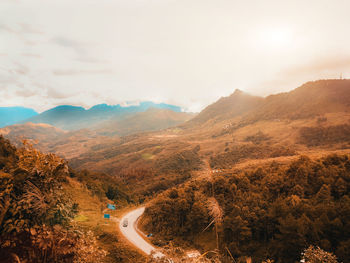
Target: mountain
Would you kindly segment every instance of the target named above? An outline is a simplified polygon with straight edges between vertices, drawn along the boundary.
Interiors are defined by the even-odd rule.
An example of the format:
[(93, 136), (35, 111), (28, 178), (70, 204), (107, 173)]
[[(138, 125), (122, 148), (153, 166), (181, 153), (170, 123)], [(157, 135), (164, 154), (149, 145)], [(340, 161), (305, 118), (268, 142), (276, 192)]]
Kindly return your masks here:
[(94, 126), (101, 122), (109, 119), (113, 117), (115, 119), (121, 119), (131, 114), (145, 111), (150, 108), (169, 109), (177, 112), (181, 112), (181, 108), (177, 106), (162, 103), (158, 104), (151, 102), (142, 102), (138, 105), (128, 106), (100, 104), (93, 107), (87, 110), (82, 107), (78, 107), (69, 105), (61, 105), (46, 111), (34, 117), (23, 120), (22, 123), (30, 122), (35, 123), (46, 123), (65, 130), (75, 130), (87, 128)]
[[(165, 166), (174, 169), (185, 166), (188, 161), (186, 156), (199, 156), (213, 167), (225, 169), (253, 160), (263, 160), (271, 158), (291, 158), (295, 155), (312, 152), (316, 154), (326, 151), (345, 149), (350, 149), (349, 133), (350, 127), (350, 80), (322, 80), (307, 83), (292, 91), (269, 96), (265, 98), (253, 96), (238, 90), (228, 97), (220, 99), (186, 122), (187, 116), (178, 112), (151, 109), (144, 112), (129, 113), (121, 118), (115, 115), (94, 125), (90, 131), (85, 130), (69, 133), (58, 139), (48, 140), (45, 149), (51, 150), (67, 157), (75, 168), (81, 169), (85, 168), (103, 172), (109, 172), (117, 176), (123, 177), (126, 170), (148, 167), (150, 170)], [(110, 106), (105, 104), (94, 107), (94, 111), (105, 113)], [(91, 111), (77, 108), (75, 112), (86, 112)], [(198, 145), (201, 150), (191, 153)], [(177, 127), (172, 127), (177, 122), (181, 123)], [(124, 136), (119, 139), (118, 134)]]
[(100, 135), (93, 131), (87, 129), (83, 129), (75, 131), (66, 131), (44, 123), (29, 123), (17, 124), (0, 128), (0, 135), (10, 139), (13, 144), (20, 147), (24, 139), (29, 140), (30, 143), (34, 144), (37, 149), (46, 153), (53, 152), (65, 158), (73, 158), (91, 150), (94, 146), (106, 144), (112, 144), (117, 142), (120, 140), (118, 136), (108, 137)]
[(338, 112), (346, 112), (350, 111), (350, 80), (342, 80), (333, 79), (329, 80), (321, 80), (309, 82), (306, 83), (292, 91), (269, 96), (265, 98), (263, 102), (252, 112), (245, 116), (246, 120), (251, 122), (253, 121), (279, 119), (303, 119), (322, 115), (327, 113)]
[(214, 125), (221, 122), (239, 121), (243, 125), (264, 120), (292, 120), (309, 118), (333, 112), (345, 112), (350, 111), (350, 80), (345, 80), (331, 79), (329, 80), (321, 80), (308, 82), (292, 91), (268, 96), (267, 98), (253, 96), (239, 90), (237, 90), (230, 96), (221, 98), (216, 102), (207, 107), (195, 117), (191, 120), (183, 125), (184, 128), (198, 128), (204, 126)]
[(58, 106), (26, 120), (22, 121), (22, 123), (30, 122), (33, 123), (44, 123), (49, 124), (62, 129), (71, 129), (80, 125), (83, 119), (86, 114), (86, 110), (82, 107), (78, 107), (69, 105), (61, 105), (63, 106)]
[(220, 98), (218, 101), (212, 104), (207, 107), (195, 117), (190, 121), (185, 124), (184, 127), (193, 127), (204, 124), (210, 121), (212, 124), (221, 121), (234, 118), (252, 110), (255, 109), (263, 103), (264, 99), (260, 97), (253, 96), (237, 89), (233, 94), (227, 97)]
[[(130, 190), (136, 195), (148, 195), (182, 183), (190, 177), (193, 171), (204, 177), (208, 176), (201, 169), (229, 170), (246, 166), (255, 166), (265, 162), (276, 161), (284, 163), (304, 154), (318, 158), (330, 153), (350, 153), (350, 80), (322, 80), (307, 83), (292, 91), (269, 96), (265, 98), (256, 97), (237, 90), (229, 97), (221, 99), (209, 106), (196, 116), (189, 116), (185, 113), (159, 109), (150, 109), (144, 112), (131, 112), (119, 115), (114, 113), (107, 119), (100, 118), (100, 122), (96, 122), (88, 129), (68, 131), (54, 131), (50, 125), (44, 129), (42, 125), (28, 123), (23, 126), (10, 126), (0, 132), (9, 138), (29, 136), (39, 141), (38, 148), (45, 152), (53, 152), (68, 159), (72, 167), (79, 170), (86, 169), (110, 174), (133, 186)], [(124, 108), (120, 106), (99, 105), (94, 107), (94, 116), (103, 116), (114, 108)], [(79, 116), (91, 111), (80, 108), (69, 109)], [(72, 123), (81, 120), (76, 118)]]
[[(67, 157), (70, 166), (82, 174), (76, 179), (88, 182), (85, 188), (95, 192), (97, 185), (103, 186), (108, 196), (122, 197), (111, 178), (122, 183), (127, 193), (138, 203), (155, 198), (153, 202), (148, 203), (144, 216), (140, 221), (147, 233), (152, 233), (155, 241), (191, 237), (186, 241), (205, 251), (216, 249), (218, 240), (237, 256), (244, 255), (237, 247), (251, 251), (252, 234), (257, 248), (252, 254), (260, 262), (266, 258), (266, 251), (272, 251), (279, 262), (286, 262), (285, 258), (295, 261), (298, 253), (304, 248), (308, 237), (307, 244), (314, 244), (313, 230), (318, 227), (322, 237), (316, 244), (324, 244), (337, 253), (340, 259), (348, 259), (349, 243), (348, 236), (339, 234), (335, 240), (320, 222), (333, 223), (340, 229), (338, 233), (344, 233), (348, 227), (340, 222), (348, 222), (348, 206), (350, 154), (350, 80), (322, 80), (307, 83), (291, 91), (262, 98), (253, 96), (237, 90), (229, 97), (220, 99), (186, 122), (190, 117), (188, 113), (176, 112), (169, 109), (152, 109), (137, 112), (137, 105), (127, 111), (121, 106), (98, 105), (88, 110), (79, 107), (61, 106), (40, 116), (48, 122), (52, 117), (60, 125), (72, 125), (76, 122), (90, 120), (92, 128), (73, 131), (65, 131), (46, 124), (27, 123), (0, 128), (0, 133), (15, 140), (25, 136), (38, 140), (39, 149)], [(221, 223), (224, 229), (234, 230), (238, 235), (228, 232), (228, 242), (222, 232), (217, 233), (215, 227), (209, 225), (215, 208), (223, 210), (224, 217)], [(289, 230), (303, 232), (305, 223), (309, 226), (307, 234), (299, 235), (297, 243)], [(102, 185), (91, 184), (91, 180), (100, 180), (102, 174), (109, 175)], [(267, 213), (273, 219), (269, 230), (263, 223)], [(241, 233), (248, 235), (248, 242), (235, 239)], [(92, 170), (94, 174), (89, 177), (84, 169)], [(295, 244), (301, 244), (295, 251), (289, 252)], [(74, 185), (72, 189), (77, 195), (80, 191)], [(283, 250), (273, 250), (277, 243)], [(286, 242), (288, 246), (280, 246)]]
[[(147, 165), (157, 165), (156, 160), (166, 158), (185, 150), (190, 150), (199, 145), (200, 149), (199, 153), (211, 166), (223, 168), (231, 167), (248, 160), (261, 160), (271, 158), (285, 158), (310, 151), (319, 146), (324, 151), (350, 148), (349, 134), (350, 126), (350, 80), (322, 80), (313, 82), (309, 82), (289, 92), (269, 96), (265, 98), (253, 96), (238, 90), (228, 97), (219, 99), (190, 120), (176, 127), (151, 133), (129, 136), (117, 144), (103, 145), (93, 152), (74, 158), (73, 165), (78, 168), (87, 168), (102, 171), (108, 171), (118, 174), (121, 167), (136, 167), (145, 165), (142, 156), (149, 156), (155, 163), (151, 164), (147, 158)], [(123, 120), (122, 126), (115, 129), (126, 129), (127, 124), (138, 118), (134, 116)], [(134, 122), (144, 126), (150, 121), (143, 123), (138, 120)]]
[(3, 127), (17, 123), (21, 121), (32, 117), (38, 114), (35, 110), (29, 108), (19, 107), (0, 107), (0, 128)]
[(183, 112), (179, 112), (168, 109), (150, 108), (144, 112), (138, 112), (134, 114), (129, 115), (123, 119), (115, 118), (110, 119), (98, 125), (99, 128), (95, 130), (100, 134), (107, 135), (116, 135), (123, 136), (136, 133), (160, 130), (175, 126), (183, 123), (187, 121), (192, 118), (194, 114)]

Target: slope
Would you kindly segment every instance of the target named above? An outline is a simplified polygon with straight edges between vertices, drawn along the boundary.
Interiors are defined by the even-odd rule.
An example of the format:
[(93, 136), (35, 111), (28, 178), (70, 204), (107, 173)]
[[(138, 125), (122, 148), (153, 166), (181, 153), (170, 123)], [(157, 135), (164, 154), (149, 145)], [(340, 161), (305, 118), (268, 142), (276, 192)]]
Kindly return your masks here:
[(258, 107), (263, 102), (263, 98), (255, 96), (253, 96), (239, 90), (235, 90), (235, 92), (228, 97), (221, 98), (216, 102), (212, 104), (207, 107), (195, 117), (184, 125), (185, 128), (194, 128), (204, 124), (209, 125), (225, 120), (234, 118), (252, 110)]
[(122, 119), (117, 118), (113, 118), (104, 122), (99, 124), (96, 130), (99, 134), (108, 135), (116, 135), (123, 136), (141, 132), (155, 131), (164, 129), (181, 124), (187, 121), (192, 118), (194, 114), (182, 112), (176, 112), (172, 110), (166, 109), (161, 109), (151, 108), (146, 111), (132, 114)]

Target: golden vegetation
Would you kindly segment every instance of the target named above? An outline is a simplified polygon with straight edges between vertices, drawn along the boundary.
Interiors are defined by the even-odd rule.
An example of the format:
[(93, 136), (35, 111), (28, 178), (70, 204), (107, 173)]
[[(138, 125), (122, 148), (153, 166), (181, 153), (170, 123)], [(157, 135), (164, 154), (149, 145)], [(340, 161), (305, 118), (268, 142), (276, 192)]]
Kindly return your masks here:
[(323, 127), (324, 126), (306, 127), (302, 127), (300, 130), (300, 143), (305, 144), (308, 146), (314, 146), (333, 145), (339, 143), (350, 143), (350, 124), (341, 124), (343, 125), (338, 125)]
[[(198, 247), (204, 246), (203, 242), (193, 237), (201, 235), (203, 231), (213, 231), (213, 241), (217, 230), (220, 254), (223, 262), (231, 262), (231, 256), (240, 260), (251, 256), (254, 262), (260, 262), (266, 258), (273, 259), (279, 262), (295, 262), (305, 247), (311, 244), (317, 245), (327, 251), (333, 251), (341, 261), (346, 262), (350, 257), (349, 251), (350, 241), (349, 237), (350, 207), (350, 161), (349, 156), (331, 155), (324, 158), (313, 160), (303, 156), (287, 165), (281, 165), (275, 162), (258, 168), (238, 170), (220, 175), (215, 175), (212, 182), (204, 180), (190, 182), (184, 186), (169, 190), (159, 196), (148, 206), (142, 223), (147, 230), (153, 233), (159, 233), (156, 239), (162, 239), (168, 242), (178, 240), (179, 244), (188, 242)], [(222, 223), (217, 227), (213, 224), (207, 228), (213, 218), (222, 218)], [(217, 204), (212, 202), (214, 196)], [(211, 203), (210, 208), (205, 203)], [(216, 248), (213, 243), (212, 249)]]
[(25, 142), (23, 148), (17, 149), (1, 136), (0, 139), (0, 262), (92, 262), (125, 262), (127, 258), (142, 262), (143, 256), (121, 243), (116, 232), (117, 225), (115, 221), (105, 221), (102, 217), (107, 203), (111, 202), (108, 198), (112, 199), (117, 202), (119, 209), (127, 204), (129, 198), (120, 188), (116, 180), (106, 175), (100, 174), (92, 174), (86, 171), (76, 172), (69, 168), (66, 161), (52, 154), (43, 154)]
[(238, 146), (234, 146), (230, 149), (227, 148), (226, 152), (219, 154), (210, 157), (210, 166), (213, 168), (217, 168), (221, 169), (225, 168), (229, 168), (241, 161), (247, 159), (261, 159), (277, 157), (282, 156), (291, 156), (296, 154), (296, 152), (288, 147), (278, 146), (263, 145), (249, 144), (243, 144)]
[(1, 211), (0, 216), (0, 243), (1, 253), (0, 258), (5, 259), (10, 262), (20, 262), (24, 260), (28, 262), (83, 262), (93, 262), (100, 261), (105, 255), (105, 251), (97, 248), (95, 237), (89, 232), (80, 231), (71, 221), (77, 211), (77, 205), (71, 202), (69, 198), (62, 189), (62, 184), (69, 173), (66, 162), (52, 154), (44, 155), (25, 143), (25, 147), (17, 150), (9, 144), (9, 142), (0, 137), (0, 149), (2, 163), (0, 174), (0, 197)]

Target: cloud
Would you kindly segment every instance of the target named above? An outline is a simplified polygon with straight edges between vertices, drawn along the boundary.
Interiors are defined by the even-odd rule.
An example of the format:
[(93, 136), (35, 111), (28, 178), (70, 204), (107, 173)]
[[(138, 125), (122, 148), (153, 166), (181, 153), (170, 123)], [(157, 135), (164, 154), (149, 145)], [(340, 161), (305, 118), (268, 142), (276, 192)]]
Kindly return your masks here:
[(337, 72), (340, 74), (343, 70), (350, 69), (350, 56), (345, 56), (343, 55), (339, 57), (333, 56), (322, 58), (318, 58), (309, 62), (309, 63), (292, 67), (283, 71), (282, 74), (285, 77), (295, 77), (302, 74), (305, 75), (310, 75), (319, 74), (325, 72)]
[(80, 48), (83, 44), (79, 42), (66, 37), (60, 36), (59, 36), (51, 39), (52, 42), (61, 46), (65, 47), (74, 48), (72, 49)]
[(15, 33), (17, 32), (10, 27), (4, 24), (0, 24), (0, 31), (5, 31), (9, 33)]
[(79, 75), (86, 74), (84, 75), (101, 74), (113, 74), (113, 71), (109, 69), (93, 70), (75, 70), (71, 69), (69, 70), (53, 70), (52, 73), (57, 76), (64, 76), (75, 75)]
[(45, 34), (43, 32), (35, 28), (31, 25), (26, 23), (21, 23), (19, 24), (20, 28), (19, 33), (32, 34), (41, 35)]
[(41, 31), (36, 29), (32, 26), (28, 24), (24, 23), (17, 23), (10, 26), (5, 24), (0, 24), (0, 31), (6, 31), (6, 32), (18, 35), (29, 34), (39, 35), (43, 35), (44, 33)]
[(39, 54), (29, 53), (22, 53), (21, 55), (25, 57), (36, 58), (40, 58), (43, 57)]
[(51, 42), (55, 43), (55, 44), (65, 48), (69, 48), (73, 50), (80, 56), (84, 56), (88, 53), (87, 52), (84, 47), (85, 44), (66, 37), (60, 36), (59, 36), (51, 39)]
[(18, 74), (25, 75), (29, 73), (30, 71), (29, 67), (17, 62), (13, 63), (17, 66), (15, 67), (17, 68), (13, 69), (14, 72)]
[(47, 98), (56, 99), (66, 99), (72, 96), (72, 94), (66, 94), (57, 90), (57, 89), (51, 87), (47, 89)]
[(103, 63), (103, 64), (111, 62), (107, 60), (103, 60), (90, 57), (80, 57), (75, 60), (80, 62), (87, 63), (94, 63), (98, 64)]
[(346, 78), (346, 73), (350, 73), (350, 56), (343, 55), (341, 56), (329, 56), (321, 58), (316, 58), (302, 64), (299, 64), (288, 67), (276, 73), (276, 77), (266, 81), (264, 81), (257, 85), (259, 89), (264, 91), (262, 95), (267, 95), (281, 91), (287, 91), (295, 88), (299, 86), (308, 81), (320, 79), (338, 78), (342, 75)]
[(93, 47), (93, 45), (88, 43), (74, 40), (70, 38), (61, 36), (58, 36), (53, 38), (49, 41), (61, 47), (70, 49), (74, 51), (78, 57), (74, 60), (85, 63), (104, 63), (108, 61), (104, 60), (103, 60), (92, 57), (88, 50), (92, 47)]
[[(34, 105), (38, 109), (45, 109), (55, 104), (73, 102), (91, 106), (105, 101), (152, 100), (170, 101), (190, 109), (197, 110), (223, 96), (230, 94), (234, 89), (239, 88), (254, 94), (265, 95), (294, 88), (306, 81), (321, 78), (338, 77), (342, 71), (345, 77), (349, 65), (350, 37), (346, 34), (350, 20), (348, 13), (350, 2), (343, 0), (336, 4), (323, 0), (324, 4), (319, 4), (319, 0), (298, 0), (286, 4), (276, 0), (256, 1), (253, 6), (246, 1), (215, 1), (135, 0), (74, 0), (23, 0), (17, 3), (12, 0), (0, 0), (0, 54), (0, 92), (5, 87), (15, 97), (16, 90), (28, 96), (37, 89), (37, 96), (14, 98), (12, 102)], [(292, 31), (290, 42), (276, 48), (275, 43), (268, 47), (263, 38), (271, 36), (260, 33), (273, 31), (280, 28)], [(329, 58), (318, 58), (329, 53)]]
[(26, 98), (30, 97), (35, 96), (37, 95), (37, 91), (36, 90), (26, 89), (24, 87), (20, 87), (22, 88), (17, 89), (15, 93), (17, 96), (22, 97), (26, 97)]

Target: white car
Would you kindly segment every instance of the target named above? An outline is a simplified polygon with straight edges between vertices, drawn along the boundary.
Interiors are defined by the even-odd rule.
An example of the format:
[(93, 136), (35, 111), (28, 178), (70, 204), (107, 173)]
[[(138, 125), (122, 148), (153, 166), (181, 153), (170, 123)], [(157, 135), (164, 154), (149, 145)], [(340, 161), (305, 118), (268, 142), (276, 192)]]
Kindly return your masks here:
[(128, 220), (126, 217), (123, 221), (123, 227), (127, 227), (128, 225)]

